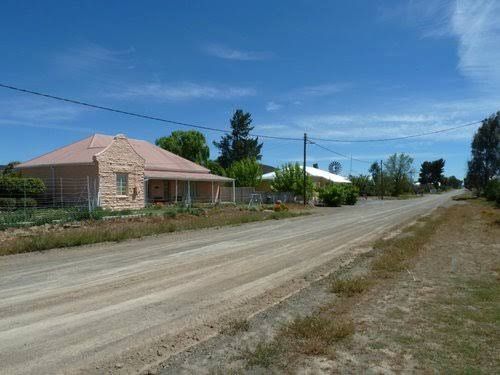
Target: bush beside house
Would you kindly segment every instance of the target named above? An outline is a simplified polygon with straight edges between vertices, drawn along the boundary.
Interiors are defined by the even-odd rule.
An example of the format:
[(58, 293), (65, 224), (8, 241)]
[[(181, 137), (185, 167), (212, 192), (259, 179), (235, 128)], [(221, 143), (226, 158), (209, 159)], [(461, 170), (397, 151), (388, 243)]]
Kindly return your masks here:
[(10, 176), (4, 176), (0, 177), (0, 208), (7, 209), (13, 209), (17, 206), (22, 207), (35, 207), (37, 204), (36, 197), (42, 194), (46, 191), (46, 187), (43, 181), (37, 178), (24, 178), (12, 175)]
[(333, 207), (337, 207), (343, 205), (354, 205), (357, 201), (359, 191), (357, 187), (350, 185), (330, 184), (318, 190), (319, 195), (319, 199), (327, 206)]

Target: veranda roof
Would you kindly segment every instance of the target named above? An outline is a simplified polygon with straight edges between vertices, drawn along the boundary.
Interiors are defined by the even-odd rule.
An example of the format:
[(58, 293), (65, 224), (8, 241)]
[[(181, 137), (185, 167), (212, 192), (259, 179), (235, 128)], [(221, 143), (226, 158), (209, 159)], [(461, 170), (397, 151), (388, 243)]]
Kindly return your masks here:
[(184, 172), (162, 171), (158, 171), (147, 170), (145, 173), (145, 179), (164, 179), (168, 180), (191, 181), (200, 181), (229, 182), (233, 181), (233, 179), (208, 173), (194, 173)]

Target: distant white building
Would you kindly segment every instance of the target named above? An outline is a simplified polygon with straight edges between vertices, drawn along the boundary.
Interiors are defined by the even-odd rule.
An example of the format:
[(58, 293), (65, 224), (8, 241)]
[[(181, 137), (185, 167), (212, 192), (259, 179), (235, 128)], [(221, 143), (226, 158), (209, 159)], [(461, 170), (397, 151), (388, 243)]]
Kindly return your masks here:
[[(345, 183), (349, 184), (352, 182), (346, 178), (342, 176), (325, 171), (317, 168), (306, 166), (306, 174), (310, 176), (314, 182), (318, 185), (323, 185), (330, 182), (337, 183)], [(276, 172), (270, 172), (262, 175), (262, 180), (268, 182), (273, 181), (276, 176)]]

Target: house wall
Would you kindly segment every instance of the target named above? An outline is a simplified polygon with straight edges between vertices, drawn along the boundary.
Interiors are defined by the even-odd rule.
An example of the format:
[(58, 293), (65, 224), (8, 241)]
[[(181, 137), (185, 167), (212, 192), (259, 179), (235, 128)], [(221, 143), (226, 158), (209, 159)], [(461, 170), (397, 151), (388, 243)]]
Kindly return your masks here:
[(37, 199), (39, 205), (46, 206), (54, 206), (58, 207), (63, 206), (86, 205), (89, 196), (88, 191), (90, 191), (91, 198), (94, 199), (98, 189), (97, 166), (95, 162), (91, 165), (75, 165), (45, 166), (28, 168), (24, 168), (19, 170), (22, 176), (39, 178), (44, 181), (46, 188), (45, 194)]
[[(144, 174), (145, 160), (137, 154), (124, 135), (117, 135), (109, 146), (94, 157), (97, 163), (99, 180), (100, 206), (104, 208), (116, 210), (123, 209), (138, 209), (145, 207)], [(126, 173), (128, 176), (128, 187), (126, 195), (118, 195), (117, 190), (116, 177), (117, 173)]]
[[(168, 180), (150, 179), (148, 182), (148, 186), (147, 197), (149, 202), (158, 201), (175, 202), (176, 180)], [(191, 197), (194, 202), (212, 202), (212, 183), (203, 181), (191, 181), (190, 185)], [(188, 189), (187, 187), (188, 181), (178, 180), (177, 183), (177, 194), (179, 202), (183, 202), (186, 198)], [(220, 194), (220, 188), (223, 184), (218, 182), (214, 182), (213, 187), (213, 196), (214, 200), (219, 200)], [(164, 194), (166, 192), (166, 197)]]

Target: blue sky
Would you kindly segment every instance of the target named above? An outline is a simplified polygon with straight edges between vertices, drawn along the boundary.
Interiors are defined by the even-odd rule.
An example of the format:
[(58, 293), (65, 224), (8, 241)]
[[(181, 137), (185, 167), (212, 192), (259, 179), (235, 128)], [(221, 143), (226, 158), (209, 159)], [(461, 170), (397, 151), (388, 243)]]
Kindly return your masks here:
[[(97, 2), (15, 1), (5, 0), (0, 7), (1, 82), (39, 91), (180, 121), (228, 129), (230, 116), (235, 109), (241, 108), (252, 113), (256, 133), (301, 137), (305, 130), (310, 136), (356, 140), (401, 136), (450, 127), (481, 119), (500, 109), (500, 26), (498, 22), (500, 2), (493, 0), (447, 1), (420, 0), (406, 1), (253, 1)], [(152, 141), (178, 128), (167, 125), (86, 108), (0, 89), (0, 164), (13, 160), (26, 160), (96, 132), (108, 134), (124, 133), (131, 137)], [(406, 152), (414, 157), (417, 171), (421, 161), (446, 158), (446, 174), (464, 175), (472, 135), (477, 126), (452, 132), (410, 140), (381, 143), (321, 143), (335, 151), (368, 161), (381, 159), (394, 152)], [(275, 165), (302, 159), (302, 146), (299, 142), (265, 140), (262, 162)], [(331, 160), (342, 161), (345, 173), (350, 169), (349, 161), (311, 145), (307, 157), (326, 169)], [(353, 162), (352, 172), (366, 172), (368, 164)], [(210, 143), (221, 136), (216, 133), (205, 133)], [(211, 157), (217, 157), (217, 150), (211, 146)]]

